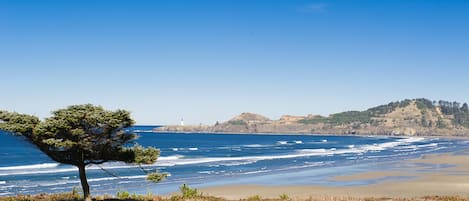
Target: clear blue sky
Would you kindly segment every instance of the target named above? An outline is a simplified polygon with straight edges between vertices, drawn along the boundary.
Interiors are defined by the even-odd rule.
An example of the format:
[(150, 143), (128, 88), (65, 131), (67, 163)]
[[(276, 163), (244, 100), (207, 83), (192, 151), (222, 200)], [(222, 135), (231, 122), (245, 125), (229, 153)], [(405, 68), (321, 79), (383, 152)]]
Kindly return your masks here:
[(177, 124), (182, 116), (188, 124), (211, 124), (218, 120), (222, 121), (244, 111), (259, 113), (276, 119), (282, 114), (305, 115), (309, 113), (325, 115), (344, 110), (358, 110), (400, 99), (424, 97), (469, 102), (469, 1), (413, 0), (352, 1), (348, 0), (314, 1), (233, 0), (193, 1), (169, 0), (154, 1), (132, 0), (69, 1), (1, 0), (0, 5), (0, 75), (1, 84), (0, 108), (47, 117), (50, 111), (72, 104), (93, 103), (112, 109), (121, 108), (130, 110), (139, 124)]

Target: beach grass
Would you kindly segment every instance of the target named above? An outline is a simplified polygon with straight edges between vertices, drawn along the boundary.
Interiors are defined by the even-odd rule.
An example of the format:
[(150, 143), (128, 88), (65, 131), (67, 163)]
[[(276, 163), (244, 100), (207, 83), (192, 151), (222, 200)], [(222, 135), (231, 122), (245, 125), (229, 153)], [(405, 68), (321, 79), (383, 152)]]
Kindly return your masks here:
[[(265, 199), (258, 195), (251, 196), (243, 199), (231, 200), (223, 198), (200, 194), (187, 196), (183, 194), (168, 196), (162, 196), (149, 194), (143, 195), (131, 194), (127, 192), (119, 192), (116, 196), (106, 195), (93, 197), (93, 201), (469, 201), (469, 197), (455, 196), (428, 196), (412, 198), (387, 198), (363, 197), (331, 196), (324, 196), (304, 198), (297, 198), (291, 197), (285, 194), (280, 194), (279, 197), (274, 199), (270, 198)], [(82, 201), (83, 199), (79, 194), (73, 193), (61, 193), (59, 194), (49, 194), (27, 195), (20, 195), (4, 197), (0, 197), (0, 201)]]
[[(292, 201), (469, 201), (469, 197), (449, 196), (428, 196), (417, 198), (375, 198), (371, 197), (365, 198), (332, 196), (322, 197), (312, 197), (305, 199), (297, 199), (288, 197), (286, 200), (283, 193), (282, 195), (275, 199), (264, 199), (259, 196), (252, 196), (244, 199), (236, 200), (237, 201), (283, 201), (287, 200)], [(150, 196), (146, 195), (139, 195), (135, 196), (131, 196), (127, 198), (121, 198), (110, 196), (97, 196), (92, 199), (96, 201), (187, 201), (185, 200), (194, 201), (232, 201), (223, 198), (210, 196), (203, 196), (203, 195), (190, 198), (185, 198), (179, 195), (171, 196), (167, 197), (154, 195)], [(21, 195), (6, 197), (0, 197), (0, 201), (80, 201), (84, 200), (80, 197), (70, 193), (63, 193), (61, 194), (50, 194), (28, 195)]]

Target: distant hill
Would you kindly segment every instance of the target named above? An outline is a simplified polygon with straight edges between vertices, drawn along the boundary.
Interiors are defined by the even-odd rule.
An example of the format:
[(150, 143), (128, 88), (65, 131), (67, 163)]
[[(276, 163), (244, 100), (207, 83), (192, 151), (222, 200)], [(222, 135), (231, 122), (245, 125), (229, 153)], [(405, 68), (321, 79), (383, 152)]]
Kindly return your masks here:
[(384, 135), (432, 135), (455, 136), (469, 136), (469, 111), (468, 104), (448, 101), (433, 101), (423, 98), (418, 99), (408, 99), (374, 107), (364, 111), (349, 111), (323, 116), (318, 115), (298, 116), (285, 115), (277, 120), (272, 120), (268, 118), (257, 114), (249, 113), (243, 113), (225, 122), (217, 123), (212, 126), (166, 126), (155, 129), (156, 131), (207, 132), (234, 133), (301, 133), (324, 134), (362, 134), (371, 135), (375, 134)]

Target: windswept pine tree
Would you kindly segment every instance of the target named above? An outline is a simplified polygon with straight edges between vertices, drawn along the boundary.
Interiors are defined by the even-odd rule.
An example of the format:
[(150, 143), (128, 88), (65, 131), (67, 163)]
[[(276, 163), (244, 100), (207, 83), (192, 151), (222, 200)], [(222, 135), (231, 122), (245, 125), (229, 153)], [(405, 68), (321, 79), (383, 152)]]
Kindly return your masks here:
[[(42, 121), (38, 118), (34, 116), (4, 111), (0, 111), (0, 129), (24, 136), (39, 149), (55, 161), (76, 166), (78, 169), (85, 200), (90, 200), (90, 188), (86, 176), (86, 166), (93, 164), (100, 164), (111, 161), (118, 161), (135, 164), (150, 164), (155, 163), (159, 155), (159, 150), (152, 147), (145, 148), (134, 143), (136, 135), (127, 131), (127, 128), (134, 124), (129, 112), (124, 110), (108, 111), (99, 106), (95, 106), (90, 104), (70, 106), (53, 112), (51, 117)], [(166, 174), (154, 173), (149, 173), (147, 179), (153, 182), (158, 182), (165, 178)]]

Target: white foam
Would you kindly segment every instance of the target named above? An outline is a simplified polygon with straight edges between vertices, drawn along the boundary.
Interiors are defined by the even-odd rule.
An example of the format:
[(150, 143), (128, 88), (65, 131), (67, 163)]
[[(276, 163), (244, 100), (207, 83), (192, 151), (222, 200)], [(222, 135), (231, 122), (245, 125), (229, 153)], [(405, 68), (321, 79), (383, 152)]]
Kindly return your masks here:
[(6, 184), (6, 181), (0, 181), (0, 184)]
[(250, 145), (245, 145), (242, 147), (255, 148), (268, 147), (269, 145), (254, 144), (248, 144)]
[(271, 172), (271, 170), (257, 170), (259, 171), (254, 171), (241, 173), (241, 174), (246, 175), (254, 174), (261, 173)]
[(438, 146), (438, 143), (429, 143), (431, 144), (417, 145), (418, 148), (430, 147), (434, 147)]
[(197, 151), (199, 149), (195, 147), (191, 148), (190, 148), (187, 150), (193, 151)]
[(419, 142), (425, 140), (425, 138), (421, 137), (410, 137), (408, 138), (407, 138), (396, 140), (400, 142), (410, 143)]
[(411, 137), (407, 138), (399, 139), (398, 140), (391, 142), (387, 142), (379, 144), (368, 145), (364, 145), (360, 146), (360, 149), (363, 149), (365, 152), (370, 151), (382, 151), (387, 149), (405, 145), (411, 145), (412, 143), (419, 142), (420, 142), (426, 139), (419, 137)]
[(180, 149), (176, 148), (172, 148), (173, 151), (178, 151)]
[[(171, 160), (158, 160), (157, 165), (163, 166), (186, 165), (194, 164), (209, 163), (231, 161), (237, 161), (242, 162), (246, 161), (252, 163), (262, 160), (266, 160), (283, 159), (304, 157), (317, 156), (324, 156), (342, 154), (349, 154), (351, 153), (360, 155), (367, 152), (377, 152), (403, 145), (410, 145), (411, 143), (423, 141), (425, 138), (413, 137), (408, 138), (400, 139), (395, 141), (369, 145), (362, 145), (357, 147), (354, 145), (349, 145), (347, 149), (341, 149), (331, 148), (327, 150), (325, 149), (303, 149), (291, 154), (279, 155), (254, 156), (236, 157), (217, 157), (195, 158), (184, 158), (176, 157)], [(287, 144), (287, 141), (278, 141), (277, 144)], [(431, 146), (437, 146), (434, 142)], [(327, 140), (323, 140), (323, 142), (327, 142)], [(423, 145), (425, 146), (429, 146), (431, 145)], [(244, 163), (240, 163), (241, 166)], [(222, 164), (216, 164), (219, 165), (224, 165)]]
[[(181, 158), (173, 160), (169, 160), (157, 161), (157, 165), (162, 166), (187, 165), (194, 164), (211, 163), (215, 162), (238, 161), (243, 162), (239, 165), (245, 164), (245, 162), (253, 163), (257, 161), (264, 160), (284, 159), (293, 158), (313, 156), (328, 155), (339, 153), (334, 148), (329, 150), (323, 149), (304, 149), (299, 151), (292, 154), (280, 155), (274, 155), (256, 156), (234, 157), (217, 157), (195, 158)], [(222, 164), (216, 164), (219, 165), (224, 165)]]
[(14, 166), (0, 167), (0, 171), (15, 170), (19, 170), (36, 169), (54, 168), (60, 165), (58, 164), (60, 163), (44, 163), (40, 164), (28, 165)]
[(322, 140), (320, 141), (322, 142), (328, 142), (328, 140), (324, 140), (326, 139)]
[(296, 140), (298, 141), (294, 141), (296, 145), (297, 144), (302, 144), (304, 143), (300, 140)]
[(121, 179), (136, 179), (145, 178), (148, 176), (146, 175), (137, 175), (135, 176), (116, 177), (106, 177), (102, 178), (88, 179), (89, 182), (94, 182), (105, 181)]
[(179, 159), (183, 157), (182, 155), (174, 155), (172, 156), (162, 156), (158, 157), (157, 161), (173, 160), (175, 160)]

